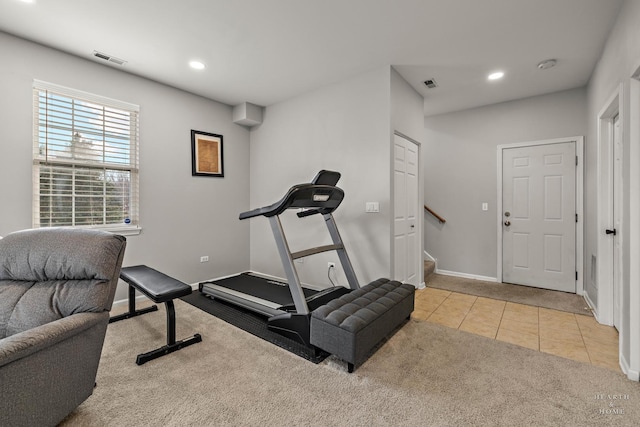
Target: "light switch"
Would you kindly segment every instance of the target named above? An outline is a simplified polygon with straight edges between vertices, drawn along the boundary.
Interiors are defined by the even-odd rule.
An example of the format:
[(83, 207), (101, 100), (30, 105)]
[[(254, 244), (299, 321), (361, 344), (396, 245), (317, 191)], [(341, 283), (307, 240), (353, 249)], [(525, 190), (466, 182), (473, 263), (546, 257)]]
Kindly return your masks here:
[(482, 204), (482, 210), (484, 211), (488, 211), (488, 203), (484, 202)]
[(365, 211), (368, 213), (378, 213), (379, 211), (379, 202), (366, 202), (366, 206)]

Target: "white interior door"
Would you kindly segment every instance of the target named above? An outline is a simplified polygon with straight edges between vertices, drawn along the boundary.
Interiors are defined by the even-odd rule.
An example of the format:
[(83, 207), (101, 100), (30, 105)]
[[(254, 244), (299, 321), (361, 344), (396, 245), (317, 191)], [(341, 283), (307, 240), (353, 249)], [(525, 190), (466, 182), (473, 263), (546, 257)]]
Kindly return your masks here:
[(621, 309), (620, 308), (622, 269), (622, 237), (621, 233), (622, 225), (622, 156), (623, 149), (622, 144), (622, 133), (620, 125), (619, 115), (616, 115), (613, 120), (613, 133), (612, 137), (614, 153), (613, 154), (613, 201), (612, 206), (613, 210), (612, 215), (614, 226), (612, 235), (613, 239), (613, 276), (612, 280), (613, 286), (613, 324), (619, 331)]
[(574, 141), (509, 148), (503, 149), (502, 174), (502, 278), (504, 282), (576, 293), (576, 147)]
[(421, 255), (419, 251), (418, 218), (418, 146), (411, 141), (396, 134), (394, 140), (394, 279), (406, 283), (418, 286), (420, 278), (419, 270), (421, 262)]

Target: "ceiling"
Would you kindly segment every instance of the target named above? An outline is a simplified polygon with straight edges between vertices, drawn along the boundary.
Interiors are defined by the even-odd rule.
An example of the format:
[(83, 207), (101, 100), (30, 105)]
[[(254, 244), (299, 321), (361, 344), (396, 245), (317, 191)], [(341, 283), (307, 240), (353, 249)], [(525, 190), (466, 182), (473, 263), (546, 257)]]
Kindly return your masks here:
[[(425, 99), (425, 115), (432, 115), (579, 87), (587, 84), (623, 0), (107, 0), (33, 0), (32, 4), (19, 0), (0, 0), (0, 30), (82, 57), (231, 105), (247, 102), (267, 106), (377, 68), (392, 65)], [(94, 50), (128, 61), (122, 67), (92, 56)], [(556, 67), (540, 71), (536, 64), (551, 57), (557, 60)], [(495, 70), (505, 71), (503, 80), (489, 82), (485, 76)], [(195, 58), (207, 65), (204, 70), (192, 70), (187, 63)], [(439, 87), (428, 90), (421, 82), (434, 77)]]

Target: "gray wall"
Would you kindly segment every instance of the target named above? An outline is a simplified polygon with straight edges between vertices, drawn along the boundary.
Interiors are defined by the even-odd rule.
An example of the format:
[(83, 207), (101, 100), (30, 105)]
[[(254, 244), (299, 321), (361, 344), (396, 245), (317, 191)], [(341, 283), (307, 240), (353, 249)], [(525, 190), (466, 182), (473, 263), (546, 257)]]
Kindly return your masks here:
[[(587, 132), (586, 116), (586, 89), (575, 89), (566, 91), (452, 113), (428, 117), (424, 121), (426, 131), (423, 158), (425, 170), (425, 204), (446, 219), (446, 224), (442, 225), (430, 215), (426, 215), (424, 236), (426, 252), (437, 259), (438, 269), (455, 273), (490, 278), (497, 278), (497, 222), (496, 217), (497, 195), (497, 145), (583, 135)], [(481, 211), (482, 202), (488, 202), (489, 211)]]
[[(640, 160), (637, 156), (638, 148), (633, 146), (637, 157), (631, 157), (630, 132), (631, 115), (630, 108), (630, 77), (640, 64), (640, 2), (631, 0), (623, 4), (617, 21), (610, 35), (598, 64), (595, 69), (588, 86), (588, 109), (590, 142), (586, 145), (587, 172), (585, 179), (585, 209), (587, 223), (585, 237), (585, 256), (586, 260), (597, 254), (597, 235), (602, 232), (597, 225), (597, 162), (598, 158), (597, 143), (597, 116), (621, 83), (623, 88), (623, 102), (621, 115), (623, 122), (623, 212), (622, 237), (624, 258), (623, 263), (621, 322), (620, 334), (622, 361), (632, 369), (636, 379), (640, 368), (640, 358), (637, 335), (633, 338), (636, 346), (632, 355), (630, 334), (638, 334), (640, 325), (631, 323), (631, 311), (637, 316), (640, 302), (637, 298), (640, 287), (638, 272), (638, 246), (640, 239), (637, 222), (640, 214), (632, 205), (637, 207), (639, 183), (637, 179)], [(598, 283), (592, 283), (587, 289), (590, 299), (598, 304)], [(635, 181), (631, 181), (631, 176), (635, 176)], [(631, 300), (632, 292), (636, 299)], [(629, 173), (634, 169), (635, 175)]]
[[(32, 81), (37, 79), (140, 105), (140, 211), (141, 235), (129, 237), (124, 265), (147, 264), (188, 283), (226, 275), (247, 269), (249, 265), (249, 227), (237, 220), (237, 214), (249, 207), (249, 131), (232, 123), (232, 107), (122, 72), (114, 68), (102, 65), (0, 33), (0, 56), (6, 59), (0, 63), (0, 196), (3, 205), (0, 211), (0, 235), (31, 227), (32, 191)], [(191, 177), (190, 129), (223, 134), (225, 178)], [(115, 299), (126, 298), (126, 288), (122, 283)], [(200, 255), (209, 255), (209, 263), (199, 263)]]
[[(320, 169), (331, 169), (343, 173), (338, 186), (345, 190), (345, 199), (334, 215), (359, 280), (363, 284), (390, 274), (390, 134), (390, 67), (384, 67), (268, 107), (265, 112), (263, 124), (251, 130), (251, 207), (261, 207), (279, 200), (291, 185), (310, 181)], [(267, 218), (258, 217), (250, 220), (251, 224), (251, 269), (279, 277), (285, 277)], [(292, 251), (326, 244), (330, 241), (324, 222), (317, 216), (299, 219), (291, 212), (281, 217)], [(320, 286), (328, 286), (327, 261), (338, 262), (337, 255), (331, 252), (306, 258), (297, 268), (302, 282)], [(380, 205), (380, 214), (365, 213), (365, 204), (376, 200)], [(336, 276), (340, 284), (347, 284), (341, 268)]]

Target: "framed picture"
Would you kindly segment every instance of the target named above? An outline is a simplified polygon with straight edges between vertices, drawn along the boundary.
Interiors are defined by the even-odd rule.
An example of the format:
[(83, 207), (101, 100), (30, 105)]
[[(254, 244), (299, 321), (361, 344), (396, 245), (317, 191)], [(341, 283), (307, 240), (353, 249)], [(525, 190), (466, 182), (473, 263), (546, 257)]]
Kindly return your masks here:
[(223, 136), (221, 135), (193, 130), (191, 130), (192, 158), (192, 176), (224, 177), (223, 160)]

